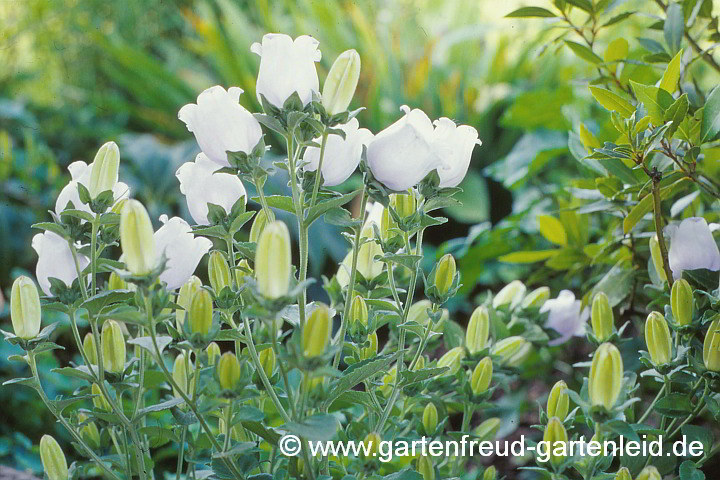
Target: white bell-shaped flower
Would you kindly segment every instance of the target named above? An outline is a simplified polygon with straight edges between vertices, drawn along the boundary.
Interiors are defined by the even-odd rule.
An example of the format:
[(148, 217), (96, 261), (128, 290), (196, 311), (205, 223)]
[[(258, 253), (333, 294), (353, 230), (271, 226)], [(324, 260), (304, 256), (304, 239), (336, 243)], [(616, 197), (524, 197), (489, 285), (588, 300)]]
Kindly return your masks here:
[(684, 270), (705, 269), (716, 271), (720, 270), (720, 251), (708, 224), (704, 218), (700, 217), (685, 218), (679, 225), (672, 224), (666, 227), (665, 231), (670, 237), (670, 246), (668, 255), (669, 263), (674, 279), (680, 279)]
[[(372, 280), (383, 272), (384, 263), (379, 260), (375, 260), (375, 256), (384, 254), (381, 247), (376, 241), (367, 241), (361, 245), (358, 252), (357, 271), (367, 280)], [(377, 225), (380, 229), (384, 208), (381, 203), (377, 202), (368, 206), (367, 210), (368, 214), (361, 232), (361, 239), (370, 239), (375, 238), (373, 225)], [(350, 277), (352, 269), (353, 255), (352, 249), (346, 256), (342, 262), (336, 275), (339, 284), (344, 288), (349, 284)]]
[(188, 130), (193, 133), (200, 148), (211, 161), (223, 166), (229, 166), (227, 152), (242, 152), (249, 154), (256, 147), (262, 136), (262, 130), (260, 124), (250, 112), (238, 103), (243, 90), (238, 87), (231, 87), (226, 91), (222, 86), (214, 86), (205, 90), (198, 96), (196, 104), (188, 104), (182, 107), (178, 114), (178, 118), (186, 124)]
[[(51, 285), (49, 278), (56, 278), (62, 281), (69, 287), (77, 277), (77, 270), (68, 241), (64, 238), (50, 231), (46, 231), (35, 235), (32, 240), (32, 246), (38, 255), (38, 260), (36, 268), (36, 274), (37, 280), (41, 288), (46, 295), (51, 295), (50, 289)], [(89, 263), (89, 259), (85, 256), (77, 253), (78, 266), (82, 271)]]
[(293, 93), (297, 92), (304, 106), (312, 100), (313, 93), (319, 93), (319, 81), (316, 69), (315, 62), (321, 61), (321, 53), (318, 48), (319, 42), (311, 36), (306, 35), (298, 36), (294, 41), (289, 35), (269, 33), (263, 36), (262, 42), (252, 44), (251, 51), (261, 57), (256, 89), (258, 100), (261, 101), (261, 95), (265, 97), (268, 102), (278, 108), (282, 108), (285, 102)]
[(201, 259), (212, 248), (212, 242), (206, 238), (193, 236), (190, 225), (180, 217), (169, 218), (165, 215), (161, 215), (160, 220), (163, 224), (154, 234), (158, 255), (164, 254), (167, 261), (165, 270), (160, 276), (160, 280), (166, 282), (168, 289), (173, 290), (182, 286), (194, 273)]
[(481, 145), (482, 142), (478, 140), (478, 133), (476, 129), (467, 125), (458, 126), (450, 119), (443, 117), (434, 122), (435, 128), (433, 135), (433, 145), (444, 164), (438, 168), (441, 188), (455, 187), (463, 180), (467, 173), (475, 145)]
[[(323, 186), (333, 186), (341, 184), (350, 177), (357, 167), (361, 159), (363, 146), (368, 144), (374, 136), (368, 129), (360, 128), (358, 120), (354, 118), (347, 123), (337, 127), (345, 132), (346, 136), (344, 140), (340, 135), (329, 135), (326, 142), (322, 168)], [(307, 171), (313, 171), (317, 170), (320, 158), (320, 147), (308, 147), (303, 156), (303, 161), (308, 162), (303, 168)], [(314, 140), (319, 145), (322, 141), (322, 137)]]
[[(68, 170), (71, 176), (71, 180), (61, 191), (56, 201), (55, 208), (55, 212), (58, 214), (65, 210), (71, 201), (75, 209), (91, 213), (90, 206), (81, 202), (78, 190), (78, 184), (83, 184), (89, 191), (92, 168), (92, 164), (87, 164), (83, 161), (77, 161), (72, 163), (68, 166)], [(129, 188), (127, 184), (123, 182), (116, 182), (112, 188), (115, 202), (129, 197)]]
[(224, 208), (226, 212), (230, 213), (232, 207), (243, 195), (247, 203), (247, 194), (242, 182), (237, 176), (225, 173), (214, 173), (223, 167), (211, 160), (203, 153), (196, 155), (195, 162), (187, 162), (180, 166), (176, 172), (176, 176), (180, 183), (180, 190), (185, 196), (190, 214), (195, 222), (199, 225), (209, 225), (207, 203), (215, 204)]
[(587, 308), (581, 311), (582, 304), (581, 300), (576, 300), (574, 293), (569, 290), (562, 290), (556, 299), (547, 300), (540, 309), (540, 313), (549, 312), (546, 327), (554, 329), (562, 336), (549, 342), (550, 345), (559, 345), (564, 343), (574, 336), (585, 336), (586, 324), (590, 314)]

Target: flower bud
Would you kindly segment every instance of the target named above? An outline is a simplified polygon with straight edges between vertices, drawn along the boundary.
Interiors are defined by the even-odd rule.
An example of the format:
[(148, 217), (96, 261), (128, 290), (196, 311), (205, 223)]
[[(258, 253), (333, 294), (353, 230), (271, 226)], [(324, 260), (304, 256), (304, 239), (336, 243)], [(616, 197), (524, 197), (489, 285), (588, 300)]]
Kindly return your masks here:
[(519, 280), (514, 280), (507, 285), (497, 293), (493, 299), (493, 303), (492, 304), (493, 308), (497, 308), (508, 304), (511, 309), (520, 302), (524, 296), (527, 289), (525, 285)]
[(453, 284), (456, 272), (456, 263), (454, 257), (450, 254), (445, 254), (438, 263), (435, 274), (435, 284), (437, 291), (440, 295), (446, 295), (449, 291)]
[(108, 320), (103, 324), (101, 340), (102, 344), (103, 366), (106, 371), (118, 374), (123, 372), (125, 366), (126, 348), (125, 341), (121, 326), (116, 320)]
[(380, 445), (382, 441), (381, 437), (375, 432), (368, 433), (362, 443), (367, 447), (362, 450), (368, 454), (367, 458), (378, 457)]
[(414, 365), (413, 371), (420, 370), (425, 368), (425, 357), (422, 355), (420, 355), (417, 360), (415, 366)]
[(200, 333), (206, 336), (212, 328), (213, 312), (213, 304), (211, 295), (206, 289), (200, 288), (193, 296), (190, 305), (189, 314), (189, 324), (191, 333)]
[(550, 290), (548, 286), (544, 286), (535, 289), (526, 296), (523, 300), (521, 306), (524, 308), (538, 308), (542, 307), (545, 302), (550, 298)]
[(440, 367), (449, 367), (449, 370), (444, 373), (446, 374), (453, 375), (459, 370), (461, 366), (461, 362), (465, 356), (465, 351), (463, 347), (455, 347), (444, 354), (438, 361), (437, 366)]
[(478, 438), (479, 441), (490, 441), (494, 439), (502, 423), (501, 419), (496, 417), (492, 417), (484, 421), (476, 428), (474, 433)]
[(553, 417), (549, 421), (545, 429), (543, 440), (548, 443), (550, 462), (554, 465), (560, 465), (565, 459), (565, 455), (556, 455), (555, 448), (562, 449), (562, 444), (566, 444), (568, 440), (567, 432), (561, 420), (557, 417)]
[(98, 361), (97, 352), (94, 336), (92, 332), (88, 332), (85, 336), (83, 342), (83, 349), (86, 356), (88, 360), (91, 365), (97, 365)]
[(239, 362), (235, 354), (226, 351), (220, 358), (217, 365), (217, 372), (220, 385), (223, 389), (234, 390), (240, 379), (240, 374), (241, 374)]
[(25, 339), (30, 339), (36, 337), (39, 332), (41, 324), (41, 308), (38, 290), (32, 280), (26, 276), (20, 276), (13, 282), (11, 293), (11, 318), (15, 334), (19, 337)]
[(275, 221), (268, 224), (263, 230), (258, 240), (255, 257), (255, 273), (258, 289), (261, 294), (270, 299), (275, 299), (287, 295), (289, 288), (292, 264), (289, 231), (282, 221)]
[(40, 441), (40, 455), (43, 466), (49, 480), (68, 480), (69, 476), (68, 468), (65, 456), (61, 448), (55, 439), (49, 435), (44, 435)]
[(662, 477), (659, 472), (655, 466), (646, 466), (640, 473), (636, 478), (636, 480), (662, 480)]
[(235, 281), (238, 286), (242, 286), (245, 282), (245, 278), (248, 276), (253, 277), (253, 271), (246, 259), (242, 259), (237, 263), (237, 267), (234, 269)]
[(615, 476), (615, 480), (632, 480), (632, 477), (627, 467), (621, 467), (618, 471)]
[(211, 286), (216, 294), (217, 294), (223, 290), (223, 288), (231, 286), (230, 269), (222, 253), (218, 251), (213, 251), (210, 255), (208, 265), (208, 275)]
[(427, 456), (420, 456), (417, 461), (417, 467), (416, 465), (417, 472), (422, 475), (423, 480), (435, 480), (435, 472), (431, 458)]
[(601, 342), (605, 341), (612, 335), (614, 323), (614, 318), (613, 311), (606, 293), (600, 292), (593, 298), (591, 313), (591, 323), (594, 336)]
[(703, 348), (703, 358), (705, 366), (708, 370), (715, 372), (720, 372), (720, 316), (711, 323), (705, 338)]
[(190, 309), (192, 299), (195, 294), (202, 286), (202, 282), (198, 277), (193, 275), (181, 286), (178, 294), (176, 303), (183, 308), (176, 310), (176, 328), (182, 333), (185, 322), (187, 313)]
[(693, 312), (693, 291), (690, 285), (686, 280), (681, 278), (674, 282), (671, 292), (671, 306), (674, 319), (676, 323), (682, 326), (688, 325), (692, 322)]
[(465, 345), (469, 353), (473, 355), (482, 350), (486, 347), (489, 336), (490, 325), (489, 310), (484, 306), (479, 306), (473, 311), (466, 330)]
[(426, 405), (423, 412), (422, 421), (425, 432), (429, 435), (433, 435), (437, 429), (438, 419), (438, 413), (435, 404), (431, 402)]
[(662, 365), (671, 361), (672, 351), (672, 337), (667, 323), (664, 317), (661, 313), (655, 311), (650, 313), (647, 318), (645, 326), (645, 338), (648, 350), (654, 365)]
[(377, 334), (378, 333), (374, 332), (367, 337), (371, 345), (362, 349), (361, 350), (361, 359), (364, 360), (376, 356), (378, 351), (378, 339)]
[(603, 405), (607, 410), (612, 409), (616, 402), (622, 390), (624, 369), (621, 355), (617, 347), (610, 343), (604, 343), (598, 347), (593, 357), (589, 378), (589, 397), (593, 406)]
[(208, 365), (212, 366), (221, 355), (221, 352), (219, 346), (216, 342), (211, 342), (207, 347), (205, 351), (208, 357)]
[(94, 396), (92, 400), (94, 405), (96, 409), (108, 412), (111, 410), (111, 406), (103, 394), (98, 384), (93, 383), (91, 388), (91, 392)]
[(396, 380), (397, 374), (397, 367), (395, 364), (382, 378), (382, 386), (378, 389), (387, 397), (391, 392), (394, 384)]
[(251, 228), (249, 238), (249, 242), (257, 243), (263, 231), (268, 224), (275, 221), (274, 213), (270, 210), (270, 216), (267, 215), (265, 209), (261, 209), (255, 216)]
[(497, 476), (497, 472), (495, 467), (491, 465), (487, 468), (485, 470), (483, 474), (482, 480), (496, 480)]
[(526, 358), (529, 353), (532, 346), (527, 340), (519, 336), (512, 336), (501, 340), (496, 343), (491, 350), (491, 353), (501, 357), (501, 365), (516, 366), (522, 363)]
[(354, 49), (350, 49), (339, 55), (333, 64), (327, 76), (322, 92), (322, 103), (328, 114), (333, 115), (346, 111), (352, 99), (356, 89), (359, 78), (361, 66), (361, 62), (359, 54)]
[[(96, 424), (91, 421), (83, 425), (80, 429), (81, 434), (83, 437), (92, 447), (97, 448), (100, 446), (100, 434)], [(78, 413), (78, 422), (82, 424), (86, 422), (89, 418), (86, 414), (82, 413)]]
[(124, 290), (128, 289), (128, 284), (118, 275), (113, 271), (110, 275), (108, 283), (108, 290)]
[(95, 199), (100, 193), (113, 189), (118, 180), (118, 175), (120, 156), (118, 145), (111, 141), (104, 144), (98, 151), (91, 166), (90, 180), (88, 188), (91, 198)]
[(491, 382), (493, 373), (493, 365), (490, 357), (484, 357), (476, 366), (471, 375), (471, 388), (474, 395), (479, 395), (486, 392)]
[(406, 218), (413, 214), (416, 210), (416, 204), (414, 195), (411, 192), (406, 194), (390, 194), (390, 203), (400, 218)]
[(194, 389), (195, 380), (194, 373), (194, 368), (191, 361), (187, 358), (184, 353), (180, 353), (175, 359), (172, 372), (172, 376), (179, 389), (174, 389), (174, 395), (179, 398), (182, 396), (178, 390), (182, 391), (186, 395), (190, 395)]
[(263, 350), (259, 354), (259, 360), (264, 372), (267, 377), (271, 377), (274, 371), (275, 366), (276, 362), (276, 356), (272, 348), (268, 348)]
[(139, 201), (132, 199), (127, 201), (122, 211), (120, 222), (120, 241), (127, 270), (136, 275), (145, 275), (152, 271), (157, 265), (156, 245), (152, 225), (148, 214), (145, 208)]
[(661, 281), (667, 281), (667, 276), (664, 269), (663, 263), (662, 256), (657, 235), (655, 233), (651, 238), (649, 243), (652, 261), (656, 272)]
[(563, 421), (565, 420), (569, 411), (569, 396), (566, 390), (568, 389), (567, 385), (564, 381), (560, 380), (553, 387), (550, 393), (547, 404), (547, 413), (548, 417), (556, 417)]
[(323, 354), (329, 342), (330, 338), (332, 325), (328, 307), (320, 302), (317, 307), (312, 312), (303, 330), (303, 352), (306, 358), (312, 358)]
[(367, 328), (368, 324), (368, 309), (365, 301), (363, 297), (357, 294), (353, 299), (351, 304), (350, 313), (349, 323), (351, 327), (357, 324), (362, 325), (362, 327)]

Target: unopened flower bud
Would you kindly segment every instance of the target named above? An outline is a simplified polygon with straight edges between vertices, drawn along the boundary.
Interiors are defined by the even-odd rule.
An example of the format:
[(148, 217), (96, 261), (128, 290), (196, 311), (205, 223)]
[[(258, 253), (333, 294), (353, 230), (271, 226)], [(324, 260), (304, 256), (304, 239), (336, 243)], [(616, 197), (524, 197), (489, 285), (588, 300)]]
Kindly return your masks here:
[(265, 227), (270, 223), (275, 221), (274, 213), (270, 210), (270, 216), (267, 215), (265, 209), (261, 209), (255, 216), (251, 228), (249, 236), (249, 242), (257, 243)]
[(156, 245), (152, 225), (148, 214), (145, 208), (139, 201), (132, 199), (127, 201), (122, 211), (120, 222), (120, 239), (124, 260), (128, 271), (136, 275), (145, 275), (152, 271), (157, 265)]
[(659, 472), (655, 466), (646, 466), (640, 473), (636, 478), (636, 480), (662, 480), (662, 477)]
[(711, 323), (705, 338), (703, 348), (703, 358), (705, 366), (708, 370), (715, 372), (720, 372), (720, 316)]
[(568, 441), (568, 437), (567, 432), (561, 420), (556, 417), (554, 417), (549, 420), (544, 432), (543, 439), (548, 444), (550, 461), (554, 465), (560, 465), (565, 459), (565, 455), (557, 454), (556, 449), (560, 451)]
[(210, 255), (208, 265), (208, 275), (211, 286), (216, 294), (222, 291), (226, 287), (232, 286), (231, 285), (230, 269), (222, 253), (218, 251), (213, 251)]
[(417, 461), (417, 472), (421, 474), (423, 480), (435, 480), (435, 470), (433, 466), (432, 459), (428, 456), (420, 456)]
[(605, 341), (612, 335), (614, 323), (614, 318), (613, 311), (606, 294), (600, 291), (593, 299), (591, 313), (591, 323), (594, 336), (601, 342)]
[(369, 346), (362, 349), (361, 352), (361, 359), (364, 360), (376, 356), (378, 351), (378, 338), (376, 332), (372, 332), (368, 337), (370, 344)]
[(339, 55), (333, 64), (327, 76), (322, 92), (322, 103), (328, 114), (333, 115), (346, 111), (354, 95), (359, 78), (361, 66), (361, 62), (359, 54), (354, 49), (350, 49)]
[(85, 336), (83, 342), (83, 349), (86, 356), (91, 365), (97, 365), (98, 359), (94, 336), (92, 332), (88, 332)]
[(483, 474), (482, 480), (496, 480), (497, 476), (497, 472), (495, 467), (491, 465), (487, 468), (485, 470)]
[(237, 267), (234, 269), (235, 281), (238, 286), (244, 285), (245, 281), (245, 277), (253, 277), (253, 271), (246, 259), (242, 259), (237, 263)]
[(321, 302), (311, 313), (303, 330), (303, 352), (306, 358), (311, 358), (316, 357), (324, 353), (330, 339), (332, 325), (328, 307)]
[(507, 285), (498, 292), (493, 299), (493, 303), (492, 304), (493, 308), (497, 308), (508, 304), (511, 308), (520, 303), (524, 296), (527, 289), (525, 285), (519, 280), (514, 280)]
[(425, 432), (429, 435), (433, 435), (437, 429), (438, 419), (438, 413), (435, 404), (431, 402), (426, 405), (423, 412), (422, 421)]
[(484, 357), (476, 366), (471, 375), (471, 388), (474, 395), (479, 395), (486, 392), (491, 382), (493, 373), (493, 365), (490, 357)]
[(615, 345), (608, 343), (604, 343), (598, 347), (593, 357), (589, 378), (589, 397), (593, 406), (603, 405), (607, 410), (611, 410), (616, 403), (622, 389), (624, 369), (621, 354)]
[(417, 360), (415, 365), (413, 369), (413, 371), (424, 369), (426, 361), (424, 356), (420, 355)]
[(474, 433), (478, 438), (479, 441), (490, 441), (494, 439), (502, 423), (501, 419), (496, 417), (492, 417), (482, 422), (476, 429)]
[(532, 344), (522, 337), (518, 336), (511, 336), (496, 342), (490, 353), (501, 357), (501, 364), (509, 366), (517, 366), (525, 360), (530, 351)]
[(444, 373), (446, 374), (453, 375), (460, 369), (462, 360), (465, 356), (465, 352), (463, 347), (455, 347), (444, 354), (438, 361), (437, 366), (440, 367), (447, 367), (450, 369)]
[(93, 383), (91, 388), (91, 392), (94, 396), (92, 400), (95, 407), (99, 410), (110, 412), (111, 408), (110, 404), (104, 396), (98, 384)]
[(194, 389), (195, 376), (194, 375), (194, 368), (192, 362), (186, 356), (184, 353), (180, 353), (175, 359), (173, 366), (172, 375), (173, 379), (179, 388), (174, 390), (174, 395), (179, 398), (182, 396), (179, 390), (186, 395), (190, 395)]
[(378, 389), (387, 397), (391, 392), (394, 384), (396, 380), (397, 374), (397, 367), (395, 364), (387, 373), (383, 375), (382, 380), (382, 386)]
[(214, 365), (216, 361), (221, 355), (221, 351), (219, 345), (215, 342), (211, 342), (207, 347), (205, 351), (208, 357), (208, 365)]
[(108, 283), (108, 290), (123, 290), (128, 289), (128, 284), (118, 275), (113, 271), (110, 275)]
[(43, 466), (49, 480), (68, 480), (69, 476), (68, 468), (65, 456), (61, 448), (55, 439), (49, 435), (44, 435), (40, 441), (40, 455)]
[(28, 276), (21, 276), (16, 279), (12, 285), (10, 311), (13, 328), (16, 336), (25, 339), (30, 339), (36, 337), (39, 332), (41, 324), (41, 308), (38, 290), (33, 281)]
[(115, 320), (108, 320), (103, 324), (102, 331), (102, 336), (101, 340), (102, 344), (103, 366), (106, 371), (118, 374), (123, 372), (125, 365), (126, 350), (125, 339), (123, 334), (121, 325)]
[(547, 413), (548, 417), (556, 417), (563, 421), (565, 420), (569, 411), (569, 396), (566, 390), (568, 389), (567, 385), (564, 381), (560, 380), (552, 387), (547, 404)]
[(446, 254), (438, 261), (435, 277), (435, 283), (437, 291), (440, 295), (446, 295), (452, 286), (455, 278), (456, 270), (456, 263), (454, 257), (450, 254)]
[(275, 366), (276, 362), (276, 356), (272, 348), (268, 348), (263, 350), (259, 354), (259, 358), (260, 364), (266, 376), (271, 377), (274, 371)]
[(466, 330), (465, 345), (469, 353), (473, 355), (482, 350), (486, 347), (490, 329), (490, 319), (488, 309), (484, 306), (479, 306), (473, 311)]
[(382, 439), (378, 434), (374, 432), (368, 433), (362, 443), (367, 447), (363, 449), (363, 452), (367, 452), (368, 455), (367, 458), (377, 457)]
[(202, 282), (198, 277), (193, 275), (181, 286), (177, 298), (176, 303), (183, 308), (176, 309), (176, 327), (181, 333), (186, 320), (187, 313), (190, 309), (192, 300), (195, 294), (202, 286)]
[(200, 333), (206, 336), (212, 328), (213, 312), (213, 303), (211, 295), (206, 289), (201, 288), (196, 291), (191, 300), (189, 312), (189, 324), (191, 333)]
[(393, 208), (400, 218), (407, 218), (415, 212), (416, 208), (416, 203), (414, 195), (410, 193), (405, 194), (390, 194), (390, 203)]
[(91, 166), (90, 182), (88, 188), (91, 198), (95, 199), (101, 193), (113, 189), (118, 180), (118, 176), (120, 157), (119, 149), (115, 142), (110, 141), (104, 144), (98, 151)]
[(652, 261), (656, 272), (661, 281), (667, 281), (667, 276), (664, 269), (662, 256), (657, 235), (655, 233), (651, 238), (649, 243)]
[(363, 297), (357, 294), (353, 299), (351, 304), (350, 313), (349, 323), (351, 328), (357, 325), (367, 328), (368, 324), (368, 309), (365, 301)]
[(522, 308), (539, 308), (543, 306), (546, 301), (550, 298), (550, 290), (548, 286), (544, 286), (535, 289), (526, 296), (523, 300), (521, 304)]
[(621, 467), (618, 471), (615, 476), (615, 480), (632, 480), (632, 477), (627, 467)]
[(92, 421), (88, 422), (86, 421), (90, 418), (84, 413), (78, 413), (78, 419), (79, 423), (86, 423), (80, 428), (81, 434), (83, 437), (92, 447), (97, 448), (100, 446), (100, 434), (96, 424)]
[(671, 306), (674, 319), (676, 323), (682, 326), (688, 325), (692, 322), (693, 312), (693, 291), (690, 285), (686, 280), (681, 278), (674, 282), (671, 292)]
[(261, 294), (270, 299), (275, 299), (287, 295), (289, 288), (292, 264), (289, 232), (285, 224), (279, 220), (268, 224), (263, 230), (258, 240), (255, 258), (255, 273), (258, 289)]
[(667, 323), (663, 315), (659, 312), (650, 312), (647, 318), (645, 325), (645, 338), (648, 350), (654, 365), (662, 365), (670, 362), (672, 354), (672, 337)]
[(226, 352), (219, 358), (217, 366), (217, 372), (220, 385), (223, 389), (234, 390), (240, 379), (240, 365), (238, 360), (234, 353)]

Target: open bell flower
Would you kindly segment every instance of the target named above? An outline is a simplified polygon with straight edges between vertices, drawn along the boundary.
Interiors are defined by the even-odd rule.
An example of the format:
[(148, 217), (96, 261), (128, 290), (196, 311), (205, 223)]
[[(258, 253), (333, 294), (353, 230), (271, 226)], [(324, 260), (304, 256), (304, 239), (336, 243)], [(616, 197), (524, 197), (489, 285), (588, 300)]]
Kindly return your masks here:
[[(32, 246), (38, 255), (38, 260), (36, 268), (36, 278), (41, 288), (46, 295), (51, 295), (50, 286), (50, 277), (59, 279), (69, 287), (78, 276), (76, 266), (67, 240), (60, 236), (49, 231), (35, 235), (32, 240)], [(78, 267), (82, 270), (89, 264), (89, 258), (77, 252)]]
[(200, 153), (196, 157), (194, 162), (187, 162), (180, 166), (176, 172), (176, 176), (180, 183), (180, 192), (185, 195), (189, 213), (197, 225), (209, 225), (207, 204), (211, 203), (223, 207), (228, 214), (236, 202), (244, 195), (247, 204), (247, 194), (242, 182), (237, 176), (226, 173), (214, 173), (223, 166), (210, 160), (204, 153)]
[(231, 87), (226, 91), (222, 86), (214, 86), (205, 90), (198, 96), (196, 104), (188, 104), (182, 107), (178, 114), (178, 118), (186, 124), (188, 130), (193, 133), (202, 152), (212, 161), (222, 166), (230, 166), (227, 156), (227, 152), (242, 152), (250, 154), (261, 139), (263, 134), (260, 124), (249, 111), (239, 104), (239, 98), (243, 91), (240, 87)]
[(550, 312), (545, 326), (553, 329), (558, 332), (561, 336), (549, 342), (549, 345), (559, 345), (568, 341), (572, 336), (584, 336), (587, 321), (590, 315), (587, 308), (581, 311), (581, 300), (576, 300), (573, 292), (566, 290), (562, 290), (557, 298), (548, 300), (544, 303), (539, 313)]
[(716, 271), (720, 270), (720, 250), (712, 235), (710, 228), (705, 219), (701, 217), (685, 218), (679, 225), (670, 225), (664, 230), (670, 237), (670, 246), (668, 254), (669, 264), (675, 280), (681, 278), (683, 270), (705, 269)]
[(318, 48), (319, 42), (313, 37), (306, 35), (299, 36), (294, 40), (286, 34), (269, 33), (264, 35), (261, 42), (257, 42), (251, 45), (251, 51), (261, 57), (256, 89), (258, 100), (261, 101), (261, 94), (271, 104), (278, 108), (282, 108), (285, 102), (293, 93), (297, 92), (304, 107), (313, 99), (313, 93), (319, 93), (319, 81), (315, 64), (321, 60), (321, 53)]
[(166, 282), (168, 289), (173, 290), (181, 287), (194, 273), (201, 259), (212, 248), (212, 242), (204, 237), (194, 237), (190, 225), (180, 217), (173, 217), (169, 219), (166, 215), (162, 215), (159, 220), (164, 224), (154, 234), (157, 251), (160, 256), (164, 253), (167, 260), (166, 267), (160, 276), (160, 280)]
[(467, 173), (475, 145), (483, 144), (478, 138), (478, 132), (474, 127), (463, 125), (458, 126), (450, 119), (443, 117), (434, 122), (435, 127), (433, 144), (444, 164), (438, 169), (441, 188), (455, 187), (463, 180)]
[[(381, 246), (373, 240), (362, 243), (358, 252), (357, 271), (367, 280), (371, 280), (381, 274), (383, 269), (384, 263), (381, 261), (375, 260), (375, 256), (382, 255), (383, 252)], [(373, 225), (377, 225), (379, 230), (381, 224), (384, 208), (382, 204), (378, 202), (368, 206), (368, 215), (361, 231), (361, 239), (374, 239), (375, 237)], [(341, 263), (336, 276), (338, 282), (344, 289), (349, 283), (352, 268), (353, 254), (352, 249)]]
[[(68, 170), (71, 176), (71, 180), (61, 191), (57, 198), (55, 206), (55, 212), (59, 214), (68, 208), (68, 205), (71, 201), (74, 209), (92, 213), (89, 205), (81, 202), (78, 190), (78, 183), (89, 189), (91, 184), (91, 179), (93, 164), (88, 164), (83, 161), (77, 161), (72, 163), (68, 166)], [(115, 204), (122, 199), (128, 198), (130, 189), (126, 183), (117, 181), (112, 188)]]
[[(333, 186), (341, 184), (350, 177), (357, 167), (361, 159), (363, 146), (367, 146), (374, 136), (368, 129), (360, 128), (358, 120), (354, 118), (345, 124), (338, 126), (346, 135), (345, 140), (339, 135), (329, 135), (326, 142), (322, 168), (323, 186)], [(320, 147), (307, 147), (302, 159), (308, 163), (302, 168), (306, 171), (316, 171), (319, 165), (320, 153)], [(317, 137), (314, 141), (320, 144), (323, 140)]]

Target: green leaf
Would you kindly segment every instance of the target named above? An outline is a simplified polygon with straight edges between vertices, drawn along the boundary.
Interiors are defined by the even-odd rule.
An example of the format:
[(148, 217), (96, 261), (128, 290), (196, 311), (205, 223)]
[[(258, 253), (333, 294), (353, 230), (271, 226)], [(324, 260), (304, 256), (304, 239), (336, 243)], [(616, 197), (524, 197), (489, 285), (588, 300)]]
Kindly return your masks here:
[(306, 213), (305, 224), (309, 226), (318, 218), (332, 209), (343, 206), (357, 196), (360, 192), (360, 190), (356, 190), (356, 191), (320, 202), (313, 207), (307, 210)]
[[(279, 195), (272, 195), (265, 197), (268, 206), (289, 212), (295, 214), (295, 207), (292, 198), (287, 196)], [(260, 197), (253, 197), (252, 200), (260, 204)]]
[(273, 429), (271, 428), (265, 427), (262, 423), (253, 421), (247, 421), (243, 423), (243, 427), (267, 441), (270, 445), (275, 446), (279, 443), (278, 442), (282, 436)]
[(427, 380), (444, 374), (450, 368), (446, 367), (435, 367), (433, 368), (426, 368), (412, 371), (408, 370), (403, 370), (401, 373), (401, 377), (400, 386), (403, 387)]
[(562, 223), (557, 219), (548, 215), (539, 215), (537, 218), (540, 233), (550, 242), (561, 246), (567, 246), (568, 242), (567, 235)]
[(647, 110), (653, 124), (657, 126), (664, 124), (665, 111), (671, 106), (674, 100), (670, 94), (666, 91), (657, 87), (637, 83), (631, 80), (630, 82), (638, 100), (642, 102)]
[(603, 59), (592, 51), (589, 47), (569, 40), (564, 40), (565, 44), (579, 57), (589, 62), (594, 64), (598, 64), (603, 63)]
[(623, 219), (623, 232), (626, 234), (648, 213), (653, 209), (653, 198), (651, 194), (648, 194), (639, 201), (631, 210), (627, 216)]
[(506, 18), (522, 18), (535, 17), (552, 18), (557, 16), (552, 12), (544, 8), (540, 7), (532, 7), (523, 7), (516, 10), (506, 15)]
[(687, 115), (678, 128), (678, 134), (681, 139), (693, 144), (696, 145), (700, 143), (700, 137), (704, 114), (704, 108), (700, 108), (692, 115)]
[(681, 96), (666, 110), (664, 118), (665, 122), (671, 121), (672, 122), (665, 134), (665, 138), (671, 138), (679, 128), (686, 116), (689, 108), (689, 103), (688, 96), (686, 93)]
[(64, 228), (64, 227), (58, 224), (51, 222), (43, 222), (39, 223), (32, 224), (32, 228), (40, 229), (46, 231), (50, 231), (64, 238), (66, 237), (67, 233)]
[(539, 251), (522, 251), (514, 252), (498, 257), (498, 261), (509, 263), (532, 263), (542, 261), (547, 259), (558, 253), (558, 250), (541, 250)]
[(88, 310), (93, 315), (97, 314), (106, 306), (116, 303), (124, 302), (131, 299), (135, 296), (135, 293), (129, 290), (108, 290), (93, 296), (84, 301), (80, 306)]
[(610, 173), (625, 183), (631, 185), (635, 185), (638, 181), (633, 172), (623, 161), (617, 158), (609, 158), (601, 161), (602, 166)]
[(579, 8), (589, 13), (593, 13), (594, 11), (592, 3), (590, 0), (565, 0), (567, 4), (569, 4)]
[(237, 232), (252, 218), (255, 212), (249, 211), (241, 214), (236, 217), (232, 222), (229, 229), (231, 235), (233, 235)]
[(371, 359), (367, 359), (352, 365), (342, 372), (342, 376), (337, 379), (330, 384), (328, 397), (325, 401), (325, 405), (329, 405), (343, 393), (351, 389), (356, 385), (368, 379), (381, 372), (387, 371), (390, 364), (398, 357), (399, 352), (389, 355), (380, 355)]
[[(145, 336), (126, 341), (129, 344), (136, 345), (147, 350), (154, 355), (155, 354), (155, 350), (151, 336)], [(159, 352), (162, 353), (166, 347), (172, 343), (172, 337), (168, 336), (157, 336), (156, 340)]]
[(631, 11), (627, 12), (625, 12), (616, 16), (613, 17), (602, 25), (602, 27), (605, 27), (613, 25), (621, 22), (625, 20), (636, 13), (637, 12)]
[(708, 96), (703, 110), (702, 125), (700, 133), (700, 142), (705, 143), (710, 142), (716, 139), (720, 133), (720, 87), (716, 87)]
[(86, 381), (90, 383), (94, 383), (95, 379), (88, 368), (88, 367), (84, 366), (72, 367), (65, 367), (52, 369), (51, 372), (60, 374), (69, 377), (78, 378)]
[(669, 93), (674, 93), (677, 87), (681, 71), (681, 61), (683, 50), (681, 49), (669, 63), (658, 86)]
[(611, 268), (595, 286), (592, 291), (592, 295), (602, 292), (607, 295), (610, 304), (613, 308), (618, 305), (630, 294), (635, 273), (633, 269), (627, 268), (627, 264), (621, 260)]
[(690, 460), (685, 460), (681, 465), (679, 469), (679, 476), (680, 480), (705, 480), (706, 478), (705, 474), (700, 470), (699, 470), (694, 462)]
[(635, 109), (631, 103), (618, 95), (608, 90), (593, 86), (588, 87), (592, 95), (603, 107), (610, 111), (615, 111), (625, 118), (629, 118), (634, 113)]
[(325, 414), (317, 414), (303, 420), (302, 422), (293, 422), (287, 423), (280, 427), (288, 432), (312, 441), (327, 441), (332, 439), (336, 434), (338, 426), (338, 421), (333, 415)]
[(693, 411), (693, 406), (688, 395), (680, 393), (672, 393), (661, 398), (656, 405), (656, 410), (663, 415), (678, 418), (684, 417)]
[(669, 1), (666, 13), (667, 17), (664, 23), (664, 37), (666, 42), (670, 49), (671, 53), (676, 52), (680, 49), (681, 43), (685, 30), (685, 22), (683, 9), (680, 3)]
[(137, 411), (136, 417), (139, 418), (150, 413), (163, 411), (184, 403), (184, 400), (181, 398), (174, 398), (167, 401), (152, 405), (148, 406)]

